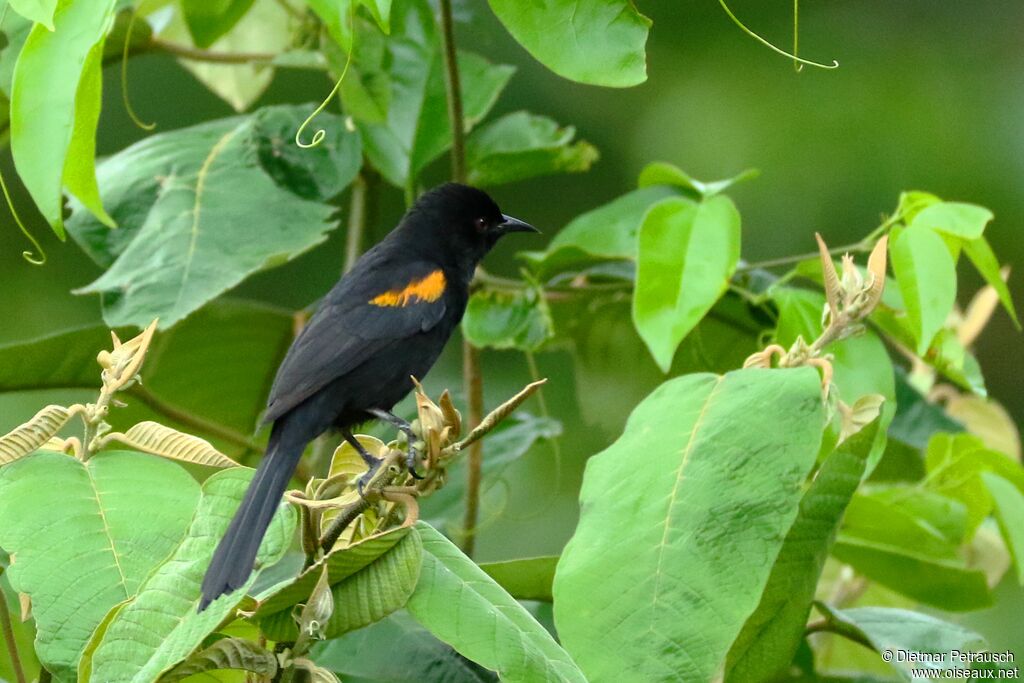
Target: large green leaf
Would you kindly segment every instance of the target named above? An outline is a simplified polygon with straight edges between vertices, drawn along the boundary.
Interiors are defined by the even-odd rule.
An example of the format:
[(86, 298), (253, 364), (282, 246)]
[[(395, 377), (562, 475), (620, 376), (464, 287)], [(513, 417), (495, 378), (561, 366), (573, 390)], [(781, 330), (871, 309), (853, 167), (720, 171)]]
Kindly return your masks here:
[[(10, 98), (13, 74), (19, 54), (33, 27), (33, 22), (17, 14), (8, 12), (0, 24), (5, 39), (0, 50), (0, 92), (9, 100)], [(4, 116), (9, 117), (9, 108)]]
[[(287, 639), (295, 629), (290, 610), (297, 604), (304, 602), (312, 593), (325, 567), (328, 571), (328, 583), (333, 587), (340, 585), (369, 567), (382, 556), (391, 552), (409, 533), (409, 528), (396, 528), (385, 533), (369, 537), (347, 547), (335, 549), (326, 558), (306, 569), (297, 577), (273, 589), (268, 595), (262, 596), (255, 614), (256, 618), (262, 621), (264, 631), (277, 639)], [(415, 549), (407, 549), (403, 553), (417, 553)], [(413, 556), (403, 554), (404, 561)], [(416, 577), (414, 572), (412, 579), (413, 584)], [(344, 614), (339, 618), (348, 618)]]
[(421, 568), (423, 553), (421, 540), (418, 532), (414, 529), (407, 534), (390, 550), (359, 571), (331, 587), (335, 610), (324, 627), (324, 633), (327, 638), (333, 638), (376, 622), (403, 607), (416, 587)]
[[(446, 151), (451, 144), (451, 127), (448, 119), (440, 38), (432, 10), (426, 0), (405, 0), (395, 6), (392, 20), (392, 32), (385, 42), (390, 64), (390, 92), (386, 120), (381, 123), (356, 121), (363, 135), (367, 157), (389, 182), (404, 188), (411, 184), (426, 165)], [(491, 64), (480, 56), (470, 53), (460, 53), (458, 59), (461, 77), (464, 111), (467, 127), (482, 119), (490, 109), (514, 72), (514, 67)]]
[(390, 682), (415, 681), (422, 683), (497, 683), (497, 675), (463, 657), (448, 645), (440, 641), (404, 611), (400, 611), (363, 629), (317, 645), (311, 655), (317, 663), (343, 676), (356, 677), (369, 680)]
[(724, 191), (737, 183), (756, 178), (760, 173), (755, 169), (747, 169), (730, 178), (706, 182), (697, 180), (676, 165), (665, 162), (653, 162), (644, 167), (638, 179), (638, 186), (642, 188), (657, 185), (675, 186), (694, 194), (697, 198), (709, 198)]
[(54, 12), (57, 10), (58, 0), (8, 0), (8, 6), (23, 17), (33, 22), (40, 23), (51, 32), (55, 30), (54, 21)]
[(1011, 483), (1002, 477), (990, 472), (982, 472), (982, 478), (994, 501), (996, 514), (1002, 534), (1015, 566), (1019, 583), (1024, 586), (1024, 494)]
[[(101, 265), (110, 267), (101, 277), (78, 292), (104, 294), (104, 317), (110, 325), (133, 324), (143, 326), (157, 316), (167, 328), (258, 270), (293, 257), (325, 240), (333, 210), (325, 201), (342, 190), (357, 172), (360, 154), (358, 138), (350, 133), (333, 137), (320, 146), (301, 155), (268, 153), (289, 143), (280, 133), (300, 124), (304, 109), (285, 106), (264, 109), (245, 119), (230, 118), (147, 138), (106, 160), (98, 169), (105, 200), (120, 224), (119, 231), (102, 233), (96, 221), (77, 206), (68, 226), (72, 234)], [(302, 178), (313, 177), (329, 162), (342, 168), (322, 188)]]
[[(156, 334), (143, 369), (144, 385), (131, 388), (122, 398), (129, 404), (128, 409), (111, 411), (110, 420), (122, 432), (139, 420), (153, 419), (203, 435), (228, 454), (238, 454), (239, 444), (224, 440), (220, 434), (180, 422), (181, 410), (205, 421), (230, 428), (243, 435), (252, 433), (262, 409), (277, 365), (294, 333), (290, 314), (257, 304), (223, 300), (204, 308), (172, 330)], [(0, 346), (0, 395), (43, 390), (61, 390), (66, 396), (65, 404), (81, 399), (84, 389), (88, 401), (98, 388), (100, 367), (95, 361), (97, 351), (110, 347), (110, 333), (104, 325), (98, 325), (59, 332), (44, 338)], [(27, 417), (6, 421), (15, 416), (3, 416), (2, 433)], [(123, 339), (132, 336), (131, 330), (120, 330)]]
[(101, 205), (94, 168), (95, 136), (101, 101), (101, 69), (102, 42), (113, 21), (115, 0), (60, 0), (54, 18), (55, 31), (39, 23), (31, 31), (20, 53), (14, 71), (11, 96), (11, 148), (18, 174), (41, 212), (60, 238), (64, 238), (62, 188), (66, 186), (97, 219), (112, 228), (114, 224)]
[(588, 84), (618, 87), (632, 86), (646, 81), (646, 64), (645, 45), (651, 21), (639, 13), (631, 0), (593, 0), (583, 3), (571, 0), (539, 0), (526, 4), (517, 0), (489, 0), (492, 9), (516, 40), (549, 69), (566, 78)]
[(419, 581), (407, 607), (410, 613), (433, 634), (469, 659), (498, 673), (502, 680), (513, 682), (554, 681), (587, 681), (569, 656), (528, 612), (446, 538), (427, 524), (421, 522), (416, 526), (422, 538), (424, 554)]
[[(879, 607), (864, 607), (841, 610), (819, 603), (820, 607), (837, 631), (846, 633), (867, 644), (881, 654), (886, 654), (905, 680), (921, 681), (932, 680), (940, 676), (912, 676), (912, 671), (925, 669), (937, 672), (972, 668), (967, 662), (953, 655), (954, 651), (965, 653), (987, 650), (986, 642), (980, 635), (962, 626), (921, 613), (903, 609)], [(912, 660), (912, 654), (933, 656), (924, 662), (922, 657)], [(940, 661), (934, 661), (934, 655), (942, 656)]]
[[(177, 545), (168, 559), (146, 578), (135, 597), (120, 608), (100, 634), (91, 658), (83, 658), (79, 665), (79, 681), (130, 681), (140, 683), (152, 681), (189, 655), (223, 619), (231, 613), (255, 579), (255, 572), (241, 589), (217, 599), (202, 612), (197, 610), (201, 596), (201, 582), (215, 547), (224, 533), (251, 479), (253, 471), (245, 467), (219, 471), (205, 481), (198, 506), (189, 505), (188, 510), (194, 513), (186, 535)], [(257, 568), (271, 565), (283, 556), (292, 539), (296, 516), (291, 506), (282, 506), (262, 542), (256, 561)]]
[(694, 374), (667, 381), (634, 410), (620, 439), (588, 461), (581, 493), (581, 520), (559, 563), (554, 583), (555, 621), (563, 643), (593, 680), (710, 680), (725, 661), (728, 650), (759, 603), (774, 562), (798, 513), (802, 484), (818, 453), (825, 418), (819, 380), (813, 369), (782, 370), (747, 369), (723, 375)]
[(109, 609), (135, 594), (148, 574), (174, 548), (187, 528), (199, 495), (199, 487), (183, 468), (165, 460), (134, 452), (120, 451), (99, 453), (86, 464), (62, 454), (42, 451), (0, 469), (0, 546), (17, 558), (8, 573), (13, 588), (31, 597), (37, 628), (36, 650), (41, 660), (59, 680), (75, 680), (75, 669), (85, 645)]
[(804, 637), (804, 629), (822, 571), (847, 504), (859, 485), (879, 424), (877, 420), (839, 446), (823, 463), (801, 501), (797, 518), (786, 537), (756, 610), (747, 621), (730, 649), (726, 665), (726, 680), (750, 682), (778, 680), (786, 673)]
[(598, 157), (597, 149), (585, 141), (574, 141), (575, 127), (560, 128), (556, 122), (548, 118), (522, 111), (507, 115), (476, 130), (467, 140), (466, 152), (470, 183), (479, 186), (499, 185), (538, 176), (560, 173), (586, 172)]
[(646, 212), (653, 204), (676, 194), (671, 188), (664, 186), (653, 186), (632, 191), (577, 217), (555, 235), (544, 252), (522, 252), (521, 256), (531, 263), (542, 277), (590, 263), (606, 260), (636, 259), (637, 235)]
[(907, 316), (916, 341), (918, 354), (924, 356), (935, 335), (943, 326), (955, 303), (957, 280), (954, 260), (941, 237), (930, 229), (918, 225), (900, 231), (889, 245), (892, 266), (906, 307)]
[(639, 232), (636, 288), (633, 301), (633, 319), (638, 331), (662, 370), (667, 372), (680, 342), (708, 312), (727, 287), (740, 255), (740, 216), (731, 200), (720, 194), (698, 204), (682, 198), (666, 199), (648, 210)]

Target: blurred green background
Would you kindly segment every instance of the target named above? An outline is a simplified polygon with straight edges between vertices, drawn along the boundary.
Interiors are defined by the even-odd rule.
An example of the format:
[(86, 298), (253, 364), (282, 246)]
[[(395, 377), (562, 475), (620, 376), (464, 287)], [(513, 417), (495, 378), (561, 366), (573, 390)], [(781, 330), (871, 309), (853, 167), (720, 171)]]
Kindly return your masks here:
[[(986, 233), (1001, 259), (1017, 265), (1024, 260), (1019, 228), (1024, 221), (1024, 43), (1024, 2), (1007, 0), (966, 3), (908, 0), (896, 3), (811, 0), (801, 3), (801, 55), (819, 61), (839, 60), (840, 69), (794, 71), (791, 63), (739, 32), (716, 3), (646, 0), (637, 4), (654, 22), (648, 47), (648, 83), (629, 90), (600, 89), (567, 82), (532, 60), (502, 29), (483, 2), (460, 2), (459, 41), (466, 47), (519, 68), (494, 113), (528, 109), (573, 126), (602, 152), (601, 161), (588, 174), (545, 178), (495, 189), (501, 208), (542, 228), (549, 237), (575, 216), (632, 188), (643, 165), (654, 160), (671, 161), (701, 179), (716, 179), (755, 166), (762, 174), (730, 191), (743, 215), (743, 257), (752, 261), (812, 251), (816, 230), (833, 246), (856, 241), (878, 224), (881, 213), (893, 210), (900, 190), (919, 189), (992, 208), (997, 220)], [(662, 379), (631, 331), (626, 306), (602, 329), (618, 341), (593, 345), (592, 353), (609, 355), (616, 372), (602, 378), (575, 366), (568, 353), (554, 351), (538, 355), (539, 373), (552, 379), (545, 391), (549, 411), (566, 425), (557, 451), (539, 446), (510, 470), (506, 484), (488, 491), (478, 558), (491, 559), (557, 552), (575, 527), (575, 497), (585, 458), (611, 442), (632, 406)], [(4, 209), (0, 215), (0, 344), (100, 320), (98, 298), (72, 296), (69, 290), (89, 283), (101, 272), (73, 242), (58, 243), (16, 182), (8, 150), (2, 151), (0, 168), (13, 187), (17, 207), (50, 256), (45, 267), (31, 266), (20, 257), (27, 244)], [(141, 117), (166, 131), (233, 112), (168, 56), (146, 55), (130, 60), (130, 97)], [(339, 229), (329, 241), (291, 263), (256, 276), (230, 294), (296, 309), (313, 302), (338, 278), (344, 250), (344, 233)], [(1019, 391), (1022, 339), (1000, 309), (976, 348), (991, 394), (1004, 403), (1019, 423), (1024, 415), (1024, 396)], [(104, 107), (98, 135), (98, 154), (113, 153), (147, 134), (131, 124), (122, 104), (117, 64), (105, 69)], [(787, 0), (735, 0), (730, 7), (753, 29), (785, 47), (791, 44), (792, 3)], [(526, 360), (516, 352), (485, 353), (486, 399), (491, 407), (530, 378)], [(319, 101), (331, 88), (325, 77), (308, 72), (281, 69), (259, 104)], [(51, 391), (0, 398), (0, 433), (23, 420), (46, 401), (65, 398)], [(459, 349), (455, 343), (427, 381), (430, 389), (461, 388)], [(380, 222), (372, 227), (373, 240), (386, 233), (404, 209), (400, 191), (388, 189), (382, 197)], [(505, 242), (487, 264), (493, 272), (514, 273), (516, 249), (540, 249), (540, 241)], [(439, 182), (447, 175), (447, 160), (439, 160), (426, 176)], [(975, 273), (960, 269), (969, 293), (979, 286)], [(1015, 273), (1010, 285), (1020, 306), (1024, 289)]]

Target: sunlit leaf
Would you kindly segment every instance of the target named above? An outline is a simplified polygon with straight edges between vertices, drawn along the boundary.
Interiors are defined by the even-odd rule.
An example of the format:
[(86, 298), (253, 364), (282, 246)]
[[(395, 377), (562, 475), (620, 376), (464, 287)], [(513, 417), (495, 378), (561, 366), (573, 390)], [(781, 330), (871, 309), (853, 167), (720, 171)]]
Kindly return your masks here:
[(966, 240), (972, 240), (980, 238), (986, 226), (993, 218), (993, 213), (986, 208), (971, 204), (952, 202), (939, 202), (927, 206), (916, 213), (912, 219), (908, 221), (910, 227), (921, 227), (934, 230)]
[(733, 185), (757, 177), (760, 173), (754, 169), (748, 169), (730, 178), (716, 181), (704, 182), (697, 180), (675, 165), (665, 162), (653, 162), (644, 167), (638, 179), (638, 184), (640, 188), (658, 185), (676, 186), (691, 191), (700, 197), (709, 198), (724, 191)]
[(901, 230), (890, 243), (891, 262), (906, 306), (907, 315), (916, 341), (916, 350), (921, 357), (925, 354), (938, 330), (942, 328), (955, 302), (957, 278), (954, 261), (941, 237), (928, 228), (918, 226)]
[[(251, 479), (253, 471), (245, 468), (233, 468), (215, 473), (204, 482), (198, 505), (189, 505), (188, 513), (194, 513), (187, 532), (164, 563), (149, 575), (138, 589), (137, 595), (112, 618), (90, 660), (82, 659), (79, 671), (81, 681), (129, 681), (139, 683), (152, 681), (192, 653), (242, 599), (255, 578), (255, 572), (240, 590), (219, 597), (202, 612), (198, 611), (203, 576), (217, 543), (223, 535)], [(290, 507), (282, 505), (262, 542), (256, 560), (257, 567), (270, 565), (282, 557), (291, 541), (296, 516)], [(80, 675), (85, 671), (91, 672), (87, 678)]]
[(219, 452), (208, 442), (198, 437), (175, 430), (155, 422), (147, 421), (134, 425), (124, 435), (117, 434), (116, 440), (131, 448), (154, 455), (184, 462), (221, 468), (239, 466), (236, 462)]
[(503, 349), (513, 348), (533, 352), (553, 336), (551, 314), (542, 292), (533, 288), (514, 292), (504, 292), (493, 290), (486, 290), (472, 294), (462, 324), (462, 330), (466, 338), (476, 346)]
[(682, 198), (667, 199), (652, 207), (645, 217), (639, 232), (637, 266), (637, 279), (633, 302), (633, 321), (662, 371), (667, 372), (680, 342), (707, 313), (727, 288), (740, 255), (740, 216), (731, 200), (720, 195), (697, 204)]
[(112, 607), (135, 594), (155, 566), (164, 560), (185, 533), (199, 497), (199, 486), (180, 466), (164, 460), (131, 451), (102, 452), (85, 463), (62, 454), (41, 452), (0, 469), (0, 546), (18, 557), (6, 574), (16, 590), (31, 597), (37, 629), (36, 651), (49, 670), (61, 681), (74, 681), (77, 664), (91, 634)]
[(983, 472), (981, 476), (994, 501), (995, 511), (1003, 537), (1013, 560), (1017, 575), (1018, 582), (1024, 586), (1024, 495), (1020, 490), (1007, 480), (991, 472)]
[(879, 425), (877, 421), (839, 446), (822, 464), (800, 502), (797, 518), (787, 534), (757, 608), (747, 620), (729, 651), (726, 667), (726, 680), (750, 682), (775, 680), (787, 671), (804, 637), (804, 630), (821, 574), (846, 507), (861, 480)]
[(787, 533), (798, 514), (802, 485), (817, 456), (824, 420), (820, 383), (813, 369), (780, 370), (746, 369), (723, 375), (693, 374), (666, 381), (634, 410), (619, 441), (588, 461), (580, 498), (582, 511), (579, 525), (559, 561), (554, 584), (555, 619), (559, 635), (589, 678), (596, 680), (711, 680), (749, 616), (757, 607)]
[(423, 563), (418, 584), (408, 604), (408, 610), (424, 627), (466, 657), (489, 669), (497, 671), (502, 680), (516, 682), (545, 681), (556, 682), (567, 681), (586, 682), (585, 678), (569, 656), (528, 612), (446, 538), (427, 524), (421, 522), (416, 526), (423, 542)]
[(181, 0), (181, 12), (194, 44), (201, 48), (207, 48), (214, 44), (219, 38), (232, 29), (253, 5), (254, 0)]
[(1020, 329), (1020, 324), (1012, 298), (1000, 271), (999, 263), (988, 241), (983, 236), (973, 240), (968, 241), (963, 244), (963, 251), (968, 257), (988, 284), (995, 289), (1001, 302), (1011, 317), (1018, 329)]
[(95, 135), (101, 100), (100, 62), (103, 38), (113, 22), (115, 0), (64, 0), (57, 8), (52, 31), (42, 24), (35, 25), (21, 50), (14, 71), (11, 95), (11, 148), (18, 174), (41, 212), (60, 238), (64, 237), (62, 188), (67, 187), (98, 220), (111, 227), (115, 224), (101, 206), (94, 167)]

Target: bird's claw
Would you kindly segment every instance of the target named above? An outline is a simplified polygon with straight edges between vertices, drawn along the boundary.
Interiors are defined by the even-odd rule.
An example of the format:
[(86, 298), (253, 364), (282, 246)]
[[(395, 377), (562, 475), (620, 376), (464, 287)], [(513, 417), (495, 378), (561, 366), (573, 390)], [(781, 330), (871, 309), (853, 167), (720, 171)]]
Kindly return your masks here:
[(415, 479), (421, 480), (425, 477), (417, 473), (416, 466), (419, 460), (419, 454), (416, 448), (410, 443), (408, 450), (406, 463), (409, 474)]

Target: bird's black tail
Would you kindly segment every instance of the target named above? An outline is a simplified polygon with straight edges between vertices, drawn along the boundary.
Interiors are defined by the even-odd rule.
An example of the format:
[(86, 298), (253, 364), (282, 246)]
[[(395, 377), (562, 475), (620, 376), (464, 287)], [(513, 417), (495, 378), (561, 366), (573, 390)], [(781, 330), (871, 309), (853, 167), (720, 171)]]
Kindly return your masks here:
[(221, 595), (232, 592), (245, 584), (253, 568), (258, 549), (306, 444), (287, 437), (286, 420), (280, 420), (274, 425), (266, 452), (227, 531), (217, 547), (202, 583), (202, 596), (199, 606), (200, 612)]

